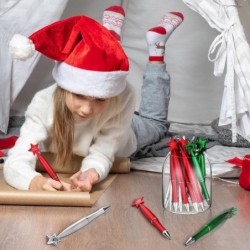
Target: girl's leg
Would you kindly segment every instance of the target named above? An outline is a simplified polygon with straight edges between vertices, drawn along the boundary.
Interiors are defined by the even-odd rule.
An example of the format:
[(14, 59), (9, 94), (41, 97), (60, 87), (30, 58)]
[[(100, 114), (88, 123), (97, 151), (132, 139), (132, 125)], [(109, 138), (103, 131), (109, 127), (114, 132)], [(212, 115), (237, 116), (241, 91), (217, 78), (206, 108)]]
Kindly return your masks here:
[(165, 137), (168, 129), (167, 119), (170, 96), (170, 75), (166, 70), (166, 66), (164, 62), (165, 46), (167, 40), (172, 33), (179, 25), (183, 20), (183, 14), (176, 12), (170, 12), (163, 17), (159, 26), (150, 29), (147, 33), (147, 40), (149, 52), (149, 62), (146, 67), (143, 77), (143, 83), (141, 93), (141, 101), (139, 111), (139, 115), (134, 115), (132, 122), (132, 127), (137, 138), (137, 149), (139, 150), (147, 146), (158, 142), (161, 138)]
[(137, 149), (140, 149), (146, 146), (154, 143), (158, 141), (165, 136), (168, 128), (167, 123), (168, 106), (170, 97), (170, 77), (166, 70), (166, 64), (157, 64), (147, 63), (145, 71), (143, 77), (143, 84), (141, 92), (141, 101), (139, 111), (139, 115), (134, 115), (132, 122), (132, 127), (136, 135), (137, 139)]

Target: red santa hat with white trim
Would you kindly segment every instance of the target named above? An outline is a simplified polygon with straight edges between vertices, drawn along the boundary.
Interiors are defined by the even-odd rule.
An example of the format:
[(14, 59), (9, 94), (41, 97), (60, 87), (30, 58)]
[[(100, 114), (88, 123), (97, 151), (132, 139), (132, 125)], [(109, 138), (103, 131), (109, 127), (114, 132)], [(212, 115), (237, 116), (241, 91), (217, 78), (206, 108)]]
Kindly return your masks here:
[(10, 50), (14, 58), (21, 60), (25, 60), (32, 56), (36, 50), (55, 61), (55, 65), (53, 71), (53, 76), (58, 85), (64, 89), (77, 94), (101, 98), (107, 98), (119, 95), (126, 88), (126, 78), (129, 68), (129, 62), (125, 53), (118, 40), (113, 36), (109, 30), (91, 18), (84, 16), (76, 16), (53, 23), (37, 31), (27, 38), (21, 35), (14, 35), (10, 42)]

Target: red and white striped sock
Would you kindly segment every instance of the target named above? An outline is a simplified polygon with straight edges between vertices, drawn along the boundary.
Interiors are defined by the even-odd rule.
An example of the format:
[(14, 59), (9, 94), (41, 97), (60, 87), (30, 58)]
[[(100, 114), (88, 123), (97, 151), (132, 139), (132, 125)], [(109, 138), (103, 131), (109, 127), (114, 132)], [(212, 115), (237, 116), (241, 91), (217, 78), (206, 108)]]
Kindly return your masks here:
[(103, 17), (103, 26), (107, 28), (117, 39), (119, 42), (120, 40), (120, 38), (122, 26), (125, 18), (125, 13), (124, 9), (120, 6), (110, 6), (110, 7), (104, 10)]
[(149, 53), (149, 61), (155, 61), (162, 62), (164, 61), (165, 49), (165, 45), (168, 39), (175, 29), (183, 22), (184, 18), (183, 14), (179, 12), (169, 12), (163, 16), (160, 22), (159, 26), (157, 26), (148, 30), (146, 38), (147, 38), (148, 49)]
[(166, 14), (162, 17), (162, 18), (160, 22), (160, 26), (164, 27), (166, 30), (168, 35), (167, 36), (167, 40), (169, 37), (176, 28), (183, 22), (184, 18), (183, 14), (179, 12), (170, 12)]

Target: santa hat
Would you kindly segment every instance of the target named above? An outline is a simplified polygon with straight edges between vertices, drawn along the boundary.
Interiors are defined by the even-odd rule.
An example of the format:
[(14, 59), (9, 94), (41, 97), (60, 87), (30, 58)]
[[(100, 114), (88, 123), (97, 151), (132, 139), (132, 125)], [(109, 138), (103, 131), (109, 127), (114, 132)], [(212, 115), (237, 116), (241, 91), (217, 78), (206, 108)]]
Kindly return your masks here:
[(126, 78), (129, 68), (129, 64), (128, 59), (124, 51), (119, 42), (110, 32), (109, 30), (91, 18), (84, 16), (76, 16), (53, 23), (39, 30), (28, 37), (20, 35), (15, 35), (10, 42), (10, 50), (14, 58), (21, 60), (25, 60), (33, 55), (35, 50), (56, 61), (53, 71), (53, 76), (58, 85), (64, 89), (77, 94), (102, 98), (107, 98), (119, 95), (125, 89), (126, 83)]

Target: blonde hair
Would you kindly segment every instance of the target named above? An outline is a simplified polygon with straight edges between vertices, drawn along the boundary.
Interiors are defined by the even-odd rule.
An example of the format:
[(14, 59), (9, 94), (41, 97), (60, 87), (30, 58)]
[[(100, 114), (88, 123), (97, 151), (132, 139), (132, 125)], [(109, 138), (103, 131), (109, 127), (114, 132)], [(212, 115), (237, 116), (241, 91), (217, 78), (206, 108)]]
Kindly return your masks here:
[[(55, 162), (56, 167), (64, 167), (70, 163), (72, 159), (73, 153), (74, 131), (74, 117), (72, 112), (68, 108), (66, 104), (66, 95), (67, 91), (59, 87), (57, 87), (54, 93), (54, 117), (52, 131), (52, 136), (53, 144), (57, 151)], [(113, 112), (117, 114), (115, 121), (119, 127), (120, 125), (120, 100), (119, 96), (111, 97), (110, 101), (112, 106)]]
[(52, 131), (52, 137), (53, 143), (56, 148), (57, 152), (55, 165), (58, 167), (65, 167), (71, 161), (72, 155), (74, 136), (74, 118), (72, 112), (68, 108), (66, 104), (66, 95), (67, 91), (59, 87), (57, 87), (54, 94), (54, 117)]

